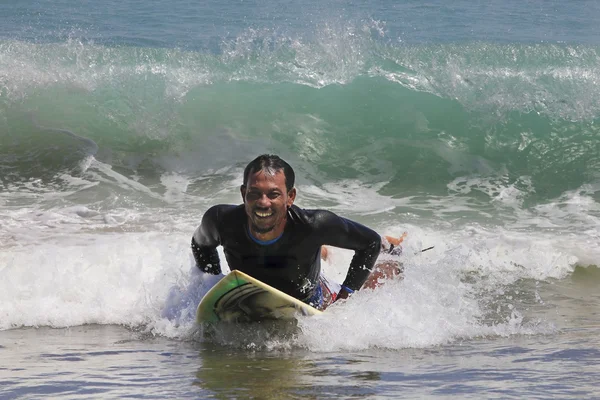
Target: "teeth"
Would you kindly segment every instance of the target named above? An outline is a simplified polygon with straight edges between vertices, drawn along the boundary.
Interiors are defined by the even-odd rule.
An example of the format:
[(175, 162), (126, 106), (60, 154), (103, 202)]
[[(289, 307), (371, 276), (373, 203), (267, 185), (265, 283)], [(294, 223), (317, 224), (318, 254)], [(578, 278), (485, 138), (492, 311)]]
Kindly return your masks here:
[(260, 217), (263, 218), (268, 217), (272, 215), (272, 213), (268, 212), (261, 212), (255, 211), (255, 214)]

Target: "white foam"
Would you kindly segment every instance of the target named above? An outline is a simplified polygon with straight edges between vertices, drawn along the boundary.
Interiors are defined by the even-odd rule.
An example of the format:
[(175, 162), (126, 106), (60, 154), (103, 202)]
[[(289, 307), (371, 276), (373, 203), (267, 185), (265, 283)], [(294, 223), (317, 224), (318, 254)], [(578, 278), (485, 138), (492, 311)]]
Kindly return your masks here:
[[(344, 349), (425, 347), (478, 336), (537, 332), (523, 324), (518, 304), (508, 301), (512, 308), (502, 324), (481, 323), (484, 304), (478, 294), (490, 286), (508, 285), (521, 278), (540, 279), (565, 276), (572, 270), (574, 259), (556, 248), (552, 237), (541, 247), (537, 237), (503, 234), (476, 226), (454, 231), (403, 225), (381, 229), (381, 234), (394, 234), (406, 230), (410, 231), (402, 258), (406, 268), (404, 280), (389, 282), (377, 291), (360, 291), (344, 304), (335, 305), (321, 317), (300, 320), (301, 333), (293, 340), (266, 342), (269, 347), (301, 346), (316, 351), (330, 351)], [(183, 231), (166, 235), (159, 231), (144, 233), (102, 233), (70, 235), (65, 233), (48, 240), (19, 240), (19, 245), (7, 248), (0, 254), (3, 278), (0, 284), (0, 315), (4, 315), (0, 329), (22, 326), (68, 326), (91, 323), (143, 326), (156, 334), (184, 338), (194, 326), (195, 307), (202, 295), (213, 282), (197, 273), (190, 255), (189, 240), (189, 235)], [(324, 272), (339, 282), (345, 277), (352, 253), (346, 250), (331, 249), (329, 261), (323, 263)], [(73, 207), (62, 211), (73, 218), (98, 218), (99, 214), (86, 207)], [(485, 279), (466, 283), (462, 278), (473, 271)], [(434, 249), (421, 254), (418, 250), (435, 244)], [(224, 273), (229, 268), (220, 249)]]
[(160, 179), (161, 183), (166, 189), (164, 196), (165, 200), (170, 203), (179, 201), (185, 198), (186, 191), (191, 181), (186, 177), (176, 173), (170, 172), (161, 175)]
[[(390, 281), (376, 290), (362, 290), (343, 303), (334, 305), (321, 317), (300, 319), (302, 333), (294, 344), (315, 351), (338, 351), (374, 348), (397, 349), (411, 347), (431, 347), (455, 341), (486, 336), (546, 333), (553, 330), (550, 323), (532, 324), (524, 322), (523, 309), (517, 299), (505, 298), (500, 303), (505, 311), (501, 322), (484, 322), (489, 299), (482, 296), (482, 290), (503, 287), (522, 277), (542, 278), (558, 274), (554, 271), (547, 271), (545, 260), (528, 264), (532, 269), (514, 267), (507, 255), (496, 260), (497, 253), (484, 253), (478, 258), (448, 248), (448, 244), (440, 240), (435, 249), (422, 254), (412, 252), (409, 237), (406, 244), (405, 254), (402, 258), (405, 266), (404, 279)], [(325, 269), (343, 276), (350, 258), (335, 249), (332, 252), (332, 264), (326, 264)], [(471, 282), (462, 278), (470, 272), (476, 272), (481, 277), (485, 274), (487, 278)], [(564, 264), (563, 274), (570, 267)], [(539, 249), (540, 253), (548, 249)]]
[(366, 184), (356, 180), (343, 180), (335, 183), (327, 183), (319, 187), (311, 185), (309, 186), (299, 186), (299, 191), (301, 194), (301, 201), (303, 205), (311, 205), (323, 207), (323, 202), (325, 198), (328, 203), (327, 208), (333, 211), (357, 214), (363, 215), (376, 214), (392, 210), (397, 206), (409, 204), (407, 199), (397, 199), (387, 196), (382, 196), (378, 192), (387, 182), (379, 182), (371, 184)]
[(145, 234), (91, 235), (67, 236), (55, 243), (47, 242), (22, 243), (20, 247), (3, 251), (0, 255), (3, 277), (0, 283), (0, 315), (5, 316), (0, 323), (0, 329), (22, 326), (49, 326), (60, 327), (93, 323), (104, 324), (120, 324), (134, 326), (146, 323), (155, 319), (164, 302), (170, 282), (174, 282), (182, 270), (188, 271), (190, 262), (186, 238), (172, 235), (167, 238), (161, 233)]
[(87, 174), (95, 181), (99, 182), (116, 183), (120, 188), (131, 191), (142, 193), (152, 198), (160, 200), (164, 200), (162, 196), (153, 192), (151, 189), (135, 180), (127, 177), (113, 170), (112, 166), (96, 160), (94, 160), (93, 165), (94, 168), (87, 171)]
[(495, 205), (511, 207), (516, 209), (522, 206), (525, 196), (534, 192), (530, 176), (522, 176), (512, 182), (507, 175), (495, 175), (493, 176), (465, 176), (457, 177), (447, 185), (450, 193), (467, 194), (473, 191), (478, 191), (488, 196)]
[[(521, 209), (511, 202), (508, 208), (554, 227), (572, 226), (573, 221), (585, 222), (567, 235), (557, 235), (555, 228), (528, 230), (529, 222), (524, 218), (488, 225), (449, 219), (429, 222), (417, 219), (409, 223), (388, 218), (378, 224), (381, 210), (402, 204), (413, 208), (412, 199), (394, 199), (376, 194), (382, 184), (361, 184), (345, 181), (322, 187), (302, 187), (302, 193), (317, 206), (363, 215), (380, 234), (398, 235), (408, 230), (402, 258), (405, 268), (404, 280), (390, 282), (376, 291), (360, 291), (344, 304), (336, 304), (321, 317), (301, 319), (301, 332), (290, 340), (274, 340), (263, 343), (267, 348), (298, 346), (317, 351), (331, 351), (345, 349), (425, 347), (481, 336), (541, 333), (547, 331), (547, 324), (532, 325), (518, 299), (502, 297), (499, 293), (521, 280), (563, 279), (571, 273), (578, 262), (589, 262), (600, 259), (598, 243), (598, 206), (593, 197), (594, 187), (566, 193), (556, 200), (530, 210)], [(28, 207), (3, 208), (0, 213), (2, 226), (0, 262), (3, 278), (0, 284), (0, 329), (21, 326), (67, 326), (91, 323), (143, 326), (153, 333), (173, 337), (185, 337), (194, 326), (195, 306), (212, 282), (197, 273), (190, 255), (189, 240), (200, 218), (178, 209), (127, 208), (99, 209), (92, 204), (56, 207), (44, 210), (34, 204)], [(331, 248), (329, 260), (323, 263), (324, 272), (339, 283), (344, 280), (352, 255), (351, 251)], [(453, 206), (468, 210), (473, 204), (454, 195), (446, 197), (431, 197), (419, 207), (434, 211)], [(194, 181), (167, 174), (162, 183), (172, 191), (173, 198), (187, 193)], [(239, 170), (235, 170), (228, 189), (220, 196), (239, 196), (234, 190), (240, 183)], [(494, 323), (486, 320), (491, 302), (498, 302), (498, 315)], [(125, 189), (137, 192), (138, 187), (125, 180)], [(221, 249), (219, 249), (224, 271), (228, 269)], [(434, 249), (420, 254), (421, 249), (434, 245)], [(544, 301), (543, 294), (536, 292), (534, 298)], [(113, 182), (122, 182), (105, 174)], [(490, 299), (497, 294), (501, 299)]]
[[(499, 231), (487, 231), (477, 225), (455, 232), (432, 230), (405, 225), (385, 234), (397, 234), (402, 229), (407, 229), (410, 233), (404, 244), (405, 250), (401, 259), (405, 267), (404, 280), (393, 280), (375, 291), (365, 290), (357, 293), (343, 304), (335, 305), (322, 316), (302, 319), (300, 323), (302, 333), (294, 344), (316, 351), (356, 350), (376, 347), (397, 349), (408, 347), (428, 347), (464, 339), (494, 335), (531, 334), (553, 332), (552, 323), (526, 323), (523, 314), (524, 310), (518, 299), (504, 298), (500, 303), (505, 311), (501, 322), (484, 322), (490, 299), (482, 294), (488, 291), (509, 286), (521, 279), (534, 279), (563, 278), (571, 272), (577, 259), (555, 247), (556, 241), (549, 237), (541, 244), (538, 238), (523, 234), (511, 236), (506, 233), (498, 237)], [(343, 280), (352, 256), (350, 251), (332, 248), (329, 253), (330, 257), (323, 265), (325, 273), (339, 281)], [(434, 244), (435, 248), (424, 253), (418, 251), (428, 244)], [(473, 274), (479, 278), (473, 280), (463, 279)], [(543, 301), (536, 292), (535, 297)]]
[(456, 278), (446, 273), (442, 273), (436, 265), (421, 265), (419, 269), (407, 269), (404, 281), (391, 281), (376, 290), (365, 290), (357, 293), (342, 304), (334, 304), (324, 316), (302, 319), (300, 324), (303, 334), (298, 340), (299, 345), (318, 351), (331, 351), (364, 349), (376, 347), (387, 348), (425, 347), (447, 343), (457, 337), (464, 338), (475, 336), (481, 332), (473, 322), (480, 312), (476, 300), (468, 298), (469, 289)]

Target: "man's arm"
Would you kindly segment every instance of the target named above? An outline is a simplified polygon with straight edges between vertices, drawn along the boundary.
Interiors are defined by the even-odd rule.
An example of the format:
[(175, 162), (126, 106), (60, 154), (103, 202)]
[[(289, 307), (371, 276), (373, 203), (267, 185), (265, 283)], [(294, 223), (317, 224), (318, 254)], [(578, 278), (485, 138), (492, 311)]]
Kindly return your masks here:
[(220, 239), (217, 227), (219, 210), (218, 206), (212, 206), (204, 215), (201, 224), (194, 233), (191, 243), (192, 252), (198, 268), (203, 272), (216, 275), (221, 273), (220, 261), (216, 248), (220, 243)]
[[(318, 217), (319, 234), (323, 236), (326, 244), (342, 248), (354, 250), (355, 254), (350, 264), (347, 275), (342, 285), (352, 291), (359, 290), (367, 279), (374, 266), (381, 249), (381, 239), (380, 235), (371, 229), (356, 222), (340, 217), (335, 214), (328, 211), (321, 211)], [(340, 293), (342, 298), (348, 297), (346, 293)], [(343, 292), (349, 291), (343, 289)]]

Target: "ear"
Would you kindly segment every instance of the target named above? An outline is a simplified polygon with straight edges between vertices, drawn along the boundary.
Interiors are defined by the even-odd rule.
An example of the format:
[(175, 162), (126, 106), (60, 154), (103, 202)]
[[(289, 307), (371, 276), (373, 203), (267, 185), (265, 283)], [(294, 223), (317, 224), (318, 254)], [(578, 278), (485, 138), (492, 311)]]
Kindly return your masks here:
[(241, 185), (240, 187), (240, 191), (242, 198), (242, 199), (245, 204), (246, 187), (245, 185)]
[(296, 190), (297, 189), (293, 188), (288, 192), (287, 206), (288, 208), (291, 207), (295, 200), (296, 196)]

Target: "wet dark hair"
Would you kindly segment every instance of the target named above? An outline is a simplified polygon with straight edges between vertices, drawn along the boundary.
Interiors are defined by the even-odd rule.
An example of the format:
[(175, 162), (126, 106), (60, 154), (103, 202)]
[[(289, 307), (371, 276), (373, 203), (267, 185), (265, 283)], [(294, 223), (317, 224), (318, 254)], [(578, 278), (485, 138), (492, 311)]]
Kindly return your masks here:
[(286, 188), (288, 192), (294, 187), (295, 179), (295, 174), (292, 167), (285, 161), (276, 155), (264, 154), (256, 158), (247, 165), (244, 171), (243, 186), (247, 186), (249, 175), (257, 172), (262, 171), (267, 174), (273, 175), (279, 171), (283, 170), (285, 178)]

